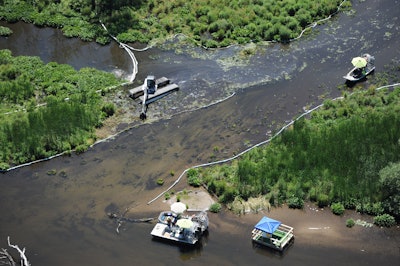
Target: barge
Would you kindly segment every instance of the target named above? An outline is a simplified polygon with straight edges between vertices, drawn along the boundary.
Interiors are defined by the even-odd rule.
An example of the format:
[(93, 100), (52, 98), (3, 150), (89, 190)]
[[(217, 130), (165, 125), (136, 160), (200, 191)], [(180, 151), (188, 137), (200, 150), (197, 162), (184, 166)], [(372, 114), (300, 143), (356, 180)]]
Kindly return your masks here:
[(147, 105), (166, 96), (175, 91), (179, 90), (178, 84), (171, 83), (169, 79), (165, 77), (162, 77), (156, 80), (154, 76), (150, 75), (147, 77), (142, 85), (129, 90), (129, 97), (133, 99), (139, 99), (139, 103), (142, 104), (142, 110), (140, 116), (141, 120), (146, 118), (146, 113)]
[(261, 220), (257, 223), (252, 231), (252, 239), (253, 243), (256, 243), (268, 247), (272, 248), (279, 251), (282, 251), (294, 241), (294, 236), (293, 227), (288, 226), (283, 224), (279, 221), (264, 216)]
[(167, 240), (183, 244), (192, 245), (190, 246), (197, 244), (203, 235), (208, 229), (208, 217), (205, 211), (191, 215), (183, 215), (170, 211), (165, 211), (160, 213), (157, 223), (151, 232), (151, 234), (154, 238)]

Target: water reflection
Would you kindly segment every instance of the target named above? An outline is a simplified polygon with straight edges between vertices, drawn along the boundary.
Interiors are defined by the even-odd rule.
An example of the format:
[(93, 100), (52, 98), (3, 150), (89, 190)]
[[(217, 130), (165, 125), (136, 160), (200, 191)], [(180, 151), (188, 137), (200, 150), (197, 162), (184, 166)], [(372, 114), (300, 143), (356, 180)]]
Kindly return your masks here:
[(65, 38), (60, 30), (51, 28), (41, 28), (22, 22), (10, 24), (0, 21), (0, 25), (7, 26), (13, 30), (13, 34), (8, 37), (0, 37), (0, 49), (10, 49), (14, 55), (18, 55), (39, 56), (43, 61), (47, 63), (52, 61), (63, 64), (68, 64), (77, 69), (84, 67), (92, 67), (107, 71), (111, 71), (117, 68), (122, 69), (128, 73), (132, 70), (130, 59), (125, 55), (123, 50), (119, 48), (117, 44), (113, 43), (105, 46), (102, 46), (92, 42), (84, 42), (75, 38)]

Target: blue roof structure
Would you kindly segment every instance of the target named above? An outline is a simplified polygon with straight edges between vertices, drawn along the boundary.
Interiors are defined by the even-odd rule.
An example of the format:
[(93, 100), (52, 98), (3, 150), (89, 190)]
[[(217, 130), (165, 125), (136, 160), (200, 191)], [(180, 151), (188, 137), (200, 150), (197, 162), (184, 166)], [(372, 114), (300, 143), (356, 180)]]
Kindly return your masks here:
[(267, 233), (272, 234), (273, 234), (276, 229), (280, 226), (281, 222), (264, 216), (255, 226), (255, 228)]

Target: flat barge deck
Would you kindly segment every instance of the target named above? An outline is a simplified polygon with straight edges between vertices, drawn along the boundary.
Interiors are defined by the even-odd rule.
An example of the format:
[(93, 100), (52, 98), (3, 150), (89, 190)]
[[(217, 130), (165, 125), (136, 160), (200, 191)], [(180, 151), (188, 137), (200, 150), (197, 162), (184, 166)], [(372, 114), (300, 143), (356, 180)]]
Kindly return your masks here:
[[(145, 101), (146, 104), (149, 104), (163, 97), (164, 97), (173, 92), (179, 90), (179, 86), (175, 83), (171, 83), (169, 79), (165, 77), (161, 77), (155, 81), (156, 88), (154, 92), (155, 93), (147, 93), (147, 98)], [(136, 99), (138, 98), (140, 99), (140, 103), (144, 103), (143, 102), (145, 95), (145, 93), (146, 85), (144, 84), (129, 90), (129, 95), (132, 99)]]
[(280, 222), (264, 216), (256, 225), (252, 231), (252, 241), (255, 243), (272, 248), (279, 251), (282, 251), (294, 241), (294, 236), (293, 227), (285, 225)]

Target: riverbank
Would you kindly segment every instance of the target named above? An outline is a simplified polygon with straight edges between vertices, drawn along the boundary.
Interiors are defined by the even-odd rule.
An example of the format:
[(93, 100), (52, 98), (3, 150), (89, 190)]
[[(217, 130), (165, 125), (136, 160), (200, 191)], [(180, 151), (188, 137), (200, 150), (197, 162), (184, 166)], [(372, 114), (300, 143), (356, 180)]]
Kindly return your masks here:
[[(231, 211), (224, 209), (218, 214), (209, 213), (210, 221), (209, 234), (203, 242), (203, 251), (212, 257), (221, 247), (216, 245), (224, 245), (226, 250), (232, 248), (237, 254), (223, 260), (217, 259), (221, 265), (246, 265), (244, 259), (249, 260), (249, 255), (253, 256), (253, 263), (259, 264), (263, 260), (267, 260), (272, 265), (298, 265), (302, 261), (308, 264), (321, 264), (320, 256), (325, 257), (324, 265), (362, 265), (380, 263), (391, 266), (399, 258), (400, 238), (399, 226), (388, 228), (382, 228), (372, 225), (373, 217), (366, 215), (362, 215), (354, 211), (348, 210), (341, 216), (334, 215), (329, 208), (319, 208), (311, 203), (306, 203), (303, 210), (290, 209), (285, 205), (256, 213), (250, 213), (240, 216), (234, 215)], [(252, 245), (250, 238), (253, 227), (264, 215), (280, 221), (285, 224), (294, 227), (295, 239), (294, 244), (282, 253), (276, 252), (268, 248)], [(173, 202), (160, 199), (149, 205), (136, 208), (132, 214), (136, 215), (142, 212), (146, 213), (158, 210), (165, 210)], [(191, 265), (203, 265), (200, 258), (193, 254), (189, 256), (192, 260)], [(358, 223), (352, 228), (346, 227), (346, 219), (354, 219)], [(204, 200), (204, 194), (197, 192), (198, 197), (193, 197), (190, 199)], [(134, 225), (126, 225), (124, 234), (128, 233)], [(209, 254), (211, 249), (216, 249), (216, 251)], [(167, 244), (166, 249), (172, 249)], [(228, 240), (235, 243), (226, 242)], [(182, 200), (185, 204), (187, 201)]]

